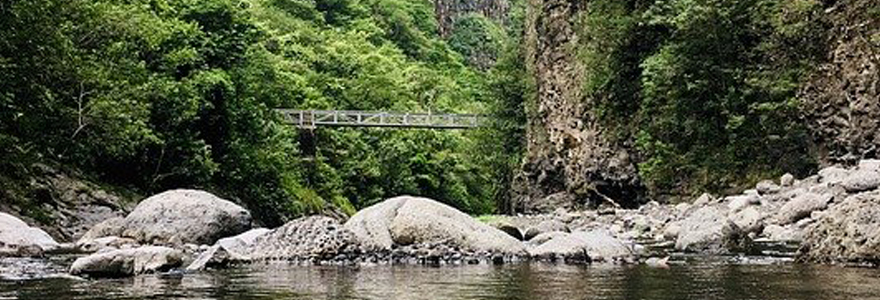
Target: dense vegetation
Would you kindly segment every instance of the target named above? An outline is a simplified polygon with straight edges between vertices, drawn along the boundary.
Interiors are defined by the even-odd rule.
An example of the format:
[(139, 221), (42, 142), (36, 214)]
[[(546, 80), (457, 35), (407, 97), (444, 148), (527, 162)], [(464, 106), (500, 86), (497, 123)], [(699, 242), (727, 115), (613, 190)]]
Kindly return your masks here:
[[(348, 213), (387, 197), (408, 193), (432, 197), (474, 214), (509, 210), (508, 189), (523, 152), (525, 113), (535, 96), (523, 55), (525, 1), (513, 1), (509, 17), (501, 23), (478, 14), (461, 15), (448, 39), (439, 38), (432, 2), (425, 0), (16, 0), (0, 2), (0, 171), (7, 175), (25, 171), (32, 162), (50, 161), (75, 168), (108, 183), (146, 194), (177, 187), (204, 187), (245, 204), (270, 225), (296, 215), (315, 212)], [(814, 164), (807, 152), (807, 132), (798, 119), (797, 89), (825, 53), (824, 3), (817, 0), (591, 0), (579, 8), (577, 58), (584, 67), (583, 94), (597, 104), (591, 108), (611, 134), (637, 154), (640, 174), (655, 195), (725, 189), (781, 172), (806, 173)], [(488, 129), (476, 131), (349, 129), (319, 129), (307, 134), (281, 125), (274, 107), (486, 113), (496, 118)], [(302, 153), (301, 142), (316, 146), (314, 153)]]
[(632, 144), (640, 158), (639, 173), (654, 194), (720, 191), (786, 172), (804, 174), (814, 167), (808, 148), (809, 136), (799, 117), (797, 89), (824, 56), (825, 26), (822, 20), (823, 3), (815, 0), (720, 0), (610, 1), (589, 1), (579, 18), (583, 39), (578, 55), (586, 70), (584, 81), (585, 96), (596, 100), (594, 111), (612, 131), (616, 138)]
[[(473, 213), (493, 212), (495, 200), (503, 196), (495, 178), (505, 170), (510, 174), (510, 158), (479, 140), (497, 135), (492, 129), (481, 132), (361, 129), (319, 129), (308, 137), (318, 150), (308, 156), (300, 152), (301, 133), (281, 124), (272, 109), (283, 107), (325, 109), (350, 109), (484, 113), (496, 106), (498, 92), (509, 90), (495, 85), (495, 71), (481, 71), (469, 66), (461, 54), (438, 37), (430, 1), (392, 0), (13, 0), (0, 3), (0, 145), (4, 175), (26, 169), (31, 161), (52, 161), (76, 168), (107, 182), (147, 194), (171, 188), (190, 187), (206, 188), (242, 202), (270, 225), (300, 214), (320, 211), (345, 213), (390, 196), (412, 194), (432, 197)], [(496, 35), (505, 33), (484, 19), (470, 18)]]

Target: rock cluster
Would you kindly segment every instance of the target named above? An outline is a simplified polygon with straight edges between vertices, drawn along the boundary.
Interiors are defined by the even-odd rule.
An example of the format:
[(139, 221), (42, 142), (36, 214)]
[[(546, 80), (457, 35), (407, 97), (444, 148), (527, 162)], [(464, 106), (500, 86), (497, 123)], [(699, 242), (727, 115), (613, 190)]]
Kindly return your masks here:
[[(492, 216), (484, 223), (449, 206), (430, 199), (407, 196), (391, 198), (360, 211), (344, 223), (330, 217), (314, 216), (300, 218), (274, 229), (249, 229), (250, 213), (236, 205), (201, 191), (178, 190), (159, 194), (144, 201), (126, 218), (109, 219), (93, 227), (76, 245), (79, 250), (96, 253), (76, 260), (70, 270), (72, 274), (118, 277), (165, 271), (187, 265), (189, 271), (227, 267), (232, 264), (277, 261), (300, 264), (393, 264), (402, 263), (445, 264), (498, 263), (527, 260), (558, 261), (573, 263), (610, 262), (632, 263), (647, 257), (646, 247), (707, 254), (754, 251), (753, 244), (758, 242), (801, 243), (797, 256), (800, 261), (876, 265), (880, 260), (880, 161), (866, 160), (851, 168), (829, 167), (810, 177), (798, 180), (786, 173), (778, 182), (764, 180), (742, 194), (718, 198), (704, 194), (691, 203), (665, 204), (650, 202), (637, 209), (604, 208), (599, 210), (573, 211), (558, 209), (551, 213), (523, 216)], [(9, 215), (0, 213), (0, 254), (20, 256), (63, 248), (45, 233)], [(665, 266), (665, 260), (655, 257), (644, 261)]]

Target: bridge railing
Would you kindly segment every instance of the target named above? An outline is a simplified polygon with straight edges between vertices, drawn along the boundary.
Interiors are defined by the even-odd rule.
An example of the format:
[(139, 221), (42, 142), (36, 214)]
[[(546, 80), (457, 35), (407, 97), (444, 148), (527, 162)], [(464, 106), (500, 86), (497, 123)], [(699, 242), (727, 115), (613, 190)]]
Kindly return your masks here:
[(485, 121), (485, 116), (473, 114), (448, 114), (414, 113), (374, 111), (319, 110), (307, 110), (279, 109), (278, 111), (282, 114), (284, 121), (288, 124), (303, 128), (315, 128), (319, 126), (340, 127), (393, 127), (416, 128), (463, 129), (477, 128), (483, 125)]

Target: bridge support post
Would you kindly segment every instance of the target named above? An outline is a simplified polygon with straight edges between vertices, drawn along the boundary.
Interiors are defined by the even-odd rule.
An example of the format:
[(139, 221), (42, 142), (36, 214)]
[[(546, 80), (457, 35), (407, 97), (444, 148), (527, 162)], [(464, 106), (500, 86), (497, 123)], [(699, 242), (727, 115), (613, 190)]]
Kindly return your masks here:
[(299, 145), (300, 150), (303, 156), (306, 157), (314, 158), (316, 154), (317, 150), (317, 145), (316, 136), (313, 129), (303, 129), (298, 131)]

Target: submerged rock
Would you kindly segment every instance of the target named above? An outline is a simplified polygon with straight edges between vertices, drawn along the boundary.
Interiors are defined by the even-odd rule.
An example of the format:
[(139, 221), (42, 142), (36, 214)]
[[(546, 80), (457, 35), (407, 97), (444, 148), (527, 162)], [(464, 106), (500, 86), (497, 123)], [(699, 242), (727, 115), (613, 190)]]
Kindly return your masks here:
[(23, 221), (11, 215), (4, 213), (0, 213), (0, 256), (20, 256), (24, 257), (41, 256), (43, 252), (53, 250), (60, 245), (46, 232), (38, 228), (29, 226)]
[(181, 245), (186, 243), (201, 244), (212, 244), (221, 238), (235, 235), (250, 229), (252, 219), (250, 213), (242, 207), (203, 191), (193, 190), (171, 190), (150, 197), (140, 203), (124, 220), (122, 236), (134, 238), (142, 243), (149, 244)]
[(124, 277), (147, 273), (160, 272), (167, 271), (181, 266), (183, 262), (183, 254), (181, 251), (165, 247), (150, 246), (120, 250), (111, 250), (79, 258), (73, 264), (70, 269), (70, 273), (74, 275), (86, 275), (94, 277)]
[(876, 191), (851, 196), (827, 210), (815, 224), (808, 228), (797, 258), (801, 261), (830, 263), (877, 264), (880, 260), (880, 192)]
[(441, 241), (446, 244), (474, 251), (483, 251), (512, 254), (525, 254), (525, 248), (520, 241), (497, 229), (476, 220), (468, 215), (440, 202), (425, 198), (402, 196), (389, 199), (360, 211), (349, 219), (344, 227), (354, 233), (356, 237), (369, 248), (384, 249), (391, 249), (393, 245), (406, 245), (420, 243), (429, 243)]

